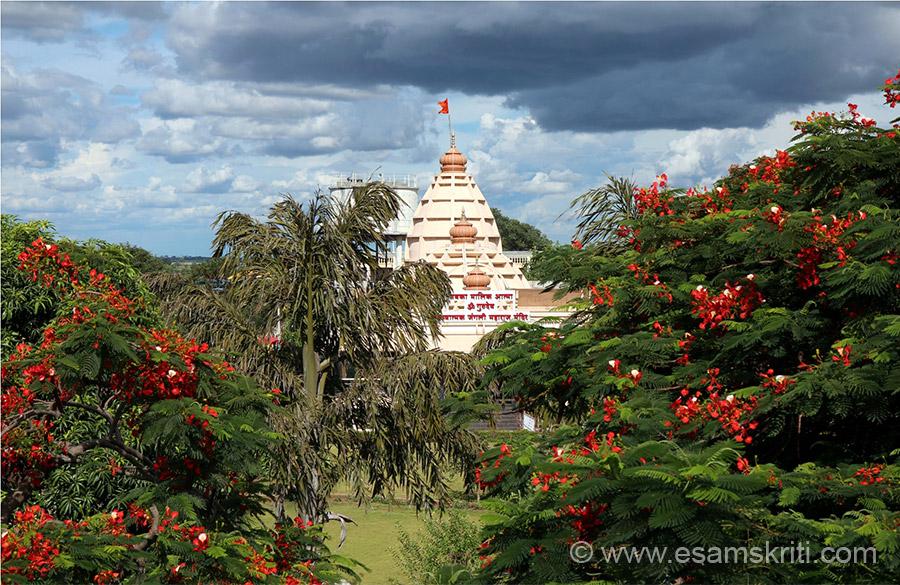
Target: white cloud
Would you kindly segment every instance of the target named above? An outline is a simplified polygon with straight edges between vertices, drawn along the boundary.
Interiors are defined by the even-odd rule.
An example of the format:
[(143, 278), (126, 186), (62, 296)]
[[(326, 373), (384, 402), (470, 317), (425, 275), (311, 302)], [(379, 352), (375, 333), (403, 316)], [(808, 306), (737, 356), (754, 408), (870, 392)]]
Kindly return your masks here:
[(671, 181), (696, 178), (701, 176), (710, 169), (727, 169), (729, 165), (742, 162), (737, 153), (753, 149), (758, 145), (753, 132), (749, 129), (718, 129), (705, 128), (690, 132), (679, 138), (669, 142), (667, 152), (660, 158), (660, 168), (668, 174)]
[(176, 119), (163, 122), (152, 129), (145, 132), (142, 139), (137, 144), (138, 150), (154, 156), (160, 156), (173, 163), (189, 162), (203, 158), (226, 155), (238, 149), (233, 145), (229, 144), (227, 140), (219, 136), (213, 136), (208, 126), (195, 119)]
[(216, 135), (230, 138), (250, 140), (269, 141), (276, 139), (307, 140), (329, 137), (336, 142), (343, 133), (338, 117), (334, 114), (327, 114), (290, 122), (280, 122), (269, 120), (246, 117), (220, 119), (214, 125), (212, 130)]
[(310, 176), (305, 170), (298, 170), (288, 179), (278, 180), (272, 181), (272, 188), (280, 193), (291, 193), (295, 195), (312, 192), (317, 188), (320, 183), (320, 179), (327, 178), (323, 177)]
[(139, 47), (131, 50), (122, 62), (123, 66), (137, 70), (146, 70), (151, 69), (163, 62), (164, 58), (159, 52), (145, 47)]
[(74, 177), (49, 177), (43, 181), (43, 185), (48, 188), (58, 191), (69, 192), (90, 191), (100, 187), (102, 183), (100, 179), (96, 174), (92, 174), (89, 179), (81, 179)]
[(254, 88), (233, 82), (210, 82), (198, 85), (177, 79), (160, 79), (156, 81), (154, 89), (142, 95), (143, 104), (163, 117), (200, 116), (210, 115), (223, 116), (250, 116), (256, 118), (278, 119), (283, 121), (327, 114), (333, 107), (333, 103), (327, 100), (264, 95)]
[(196, 193), (200, 192), (205, 193), (224, 193), (231, 190), (235, 177), (232, 167), (228, 164), (216, 170), (209, 170), (204, 167), (200, 167), (191, 172), (188, 176), (182, 188), (184, 191)]
[(130, 144), (120, 143), (115, 145), (99, 143), (64, 143), (66, 150), (74, 154), (61, 161), (59, 167), (47, 175), (62, 177), (69, 176), (88, 177), (92, 174), (97, 174), (105, 182), (111, 182), (128, 171), (132, 163), (131, 159), (134, 155), (134, 151)]
[(239, 192), (250, 193), (258, 191), (264, 187), (264, 183), (254, 178), (247, 175), (239, 175), (234, 178), (231, 187), (233, 192)]
[(567, 193), (571, 194), (574, 186), (574, 181), (582, 178), (571, 170), (564, 171), (551, 171), (549, 174), (544, 172), (538, 172), (529, 180), (520, 186), (520, 190), (526, 193), (541, 194), (556, 194)]
[(50, 212), (58, 211), (64, 208), (66, 200), (64, 196), (48, 196), (44, 195), (36, 196), (9, 193), (5, 193), (3, 199), (3, 209), (4, 213), (25, 213), (38, 214), (45, 216)]

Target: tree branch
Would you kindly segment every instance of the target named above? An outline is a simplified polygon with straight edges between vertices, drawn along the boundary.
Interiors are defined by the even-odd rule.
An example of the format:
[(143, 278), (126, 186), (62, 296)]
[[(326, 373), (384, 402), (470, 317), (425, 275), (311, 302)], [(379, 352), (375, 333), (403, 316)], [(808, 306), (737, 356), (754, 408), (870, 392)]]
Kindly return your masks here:
[(144, 467), (144, 463), (146, 462), (146, 458), (142, 453), (131, 447), (120, 442), (115, 442), (109, 437), (105, 437), (97, 440), (100, 446), (112, 449), (128, 459), (136, 466)]
[(740, 266), (746, 266), (749, 264), (767, 265), (775, 263), (781, 261), (791, 264), (791, 263), (783, 259), (769, 259), (767, 260), (761, 260), (748, 263), (746, 262), (741, 262), (724, 266), (718, 269), (717, 272), (722, 272), (726, 270)]
[(150, 510), (153, 520), (150, 531), (144, 537), (145, 540), (134, 547), (137, 550), (143, 551), (153, 544), (158, 537), (159, 533), (160, 516), (156, 505), (152, 505)]
[(110, 423), (112, 423), (113, 419), (111, 415), (106, 411), (98, 407), (81, 402), (71, 401), (63, 403), (67, 406), (73, 406), (87, 411), (98, 415), (105, 419)]
[(0, 521), (4, 524), (8, 524), (13, 512), (21, 506), (26, 501), (33, 491), (33, 487), (29, 479), (25, 478), (18, 482), (15, 489), (7, 494), (0, 505)]

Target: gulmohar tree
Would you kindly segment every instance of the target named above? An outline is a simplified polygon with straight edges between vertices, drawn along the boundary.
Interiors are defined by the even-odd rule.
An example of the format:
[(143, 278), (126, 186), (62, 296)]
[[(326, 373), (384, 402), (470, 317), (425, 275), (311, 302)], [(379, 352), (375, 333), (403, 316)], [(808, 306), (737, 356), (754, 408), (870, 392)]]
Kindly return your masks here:
[[(276, 397), (208, 351), (208, 347), (153, 325), (156, 314), (98, 270), (77, 263), (58, 246), (37, 238), (17, 256), (21, 270), (33, 283), (54, 292), (51, 301), (62, 307), (35, 343), (19, 343), (2, 367), (2, 460), (4, 476), (2, 558), (4, 582), (87, 583), (109, 584), (118, 582), (317, 583), (320, 578), (354, 577), (352, 561), (328, 557), (319, 528), (297, 522), (267, 530), (260, 519), (269, 494), (261, 461), (269, 446), (281, 438), (266, 425)], [(109, 500), (96, 509), (59, 515), (53, 508), (62, 506), (65, 496), (49, 499), (50, 511), (37, 505), (52, 474), (69, 469), (87, 469), (108, 475), (113, 486)]]
[[(48, 244), (57, 246), (62, 254), (68, 254), (72, 260), (88, 270), (93, 269), (104, 274), (131, 298), (146, 298), (150, 296), (149, 289), (140, 277), (142, 262), (135, 262), (135, 255), (150, 253), (133, 246), (113, 244), (97, 239), (91, 239), (81, 242), (59, 237), (51, 223), (44, 220), (22, 221), (15, 215), (2, 214), (2, 245), (0, 283), (2, 290), (2, 354), (4, 358), (12, 353), (16, 345), (22, 342), (34, 343), (40, 341), (45, 326), (53, 319), (64, 304), (64, 299), (57, 288), (45, 286), (20, 270), (19, 254), (34, 241), (39, 239)], [(149, 319), (154, 315), (152, 303), (148, 311), (143, 311), (140, 318)]]
[[(498, 334), (497, 348), (488, 354), (489, 378), (501, 381), (506, 392), (558, 430), (536, 447), (499, 446), (482, 455), (478, 482), (493, 499), (478, 581), (581, 581), (671, 583), (696, 581), (725, 583), (892, 582), (900, 571), (900, 217), (900, 129), (881, 128), (850, 105), (847, 114), (814, 113), (796, 125), (797, 134), (790, 148), (733, 168), (710, 189), (671, 189), (664, 175), (634, 194), (639, 216), (619, 229), (624, 252), (604, 238), (548, 258), (543, 269), (568, 290), (584, 290), (584, 303), (558, 327), (509, 323)], [(635, 561), (630, 555), (646, 546), (669, 551), (664, 559)], [(762, 557), (721, 556), (726, 547), (759, 547)], [(834, 565), (819, 560), (825, 547), (849, 547)], [(883, 88), (891, 108), (899, 100), (900, 74)], [(593, 557), (570, 547), (579, 540), (593, 543)], [(869, 549), (868, 557), (846, 556), (856, 548)], [(581, 225), (582, 236), (593, 227), (589, 220)], [(687, 547), (687, 554), (676, 558), (677, 547)]]

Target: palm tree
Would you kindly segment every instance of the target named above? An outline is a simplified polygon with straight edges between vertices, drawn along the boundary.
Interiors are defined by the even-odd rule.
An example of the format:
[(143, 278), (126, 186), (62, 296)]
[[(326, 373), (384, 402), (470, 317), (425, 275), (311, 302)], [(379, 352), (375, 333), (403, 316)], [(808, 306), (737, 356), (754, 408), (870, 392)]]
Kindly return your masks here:
[(579, 221), (576, 227), (574, 239), (584, 244), (594, 243), (611, 252), (618, 250), (625, 241), (617, 237), (621, 224), (625, 221), (637, 218), (639, 214), (634, 196), (637, 187), (632, 179), (611, 176), (604, 172), (609, 182), (578, 197), (570, 204), (570, 209), (576, 209), (574, 215)]
[(327, 518), (327, 497), (339, 481), (347, 481), (360, 500), (402, 489), (420, 509), (442, 504), (448, 494), (447, 470), (466, 470), (476, 450), (476, 438), (454, 421), (439, 399), (456, 392), (476, 392), (480, 373), (478, 362), (465, 354), (427, 349), (440, 332), (441, 312), (452, 290), (447, 275), (428, 263), (409, 264), (391, 272), (380, 269), (378, 260), (387, 251), (381, 233), (400, 208), (401, 200), (385, 183), (370, 182), (354, 189), (348, 200), (340, 201), (319, 193), (305, 206), (288, 195), (272, 206), (265, 222), (231, 210), (220, 214), (215, 223), (214, 256), (223, 258), (222, 271), (230, 283), (223, 292), (204, 285), (175, 286), (170, 276), (155, 282), (166, 315), (189, 327), (191, 335), (232, 352), (234, 367), (281, 391), (279, 398), (285, 408), (271, 423), (285, 439), (273, 448), (273, 476), (277, 498), (296, 501), (301, 518), (319, 523)]

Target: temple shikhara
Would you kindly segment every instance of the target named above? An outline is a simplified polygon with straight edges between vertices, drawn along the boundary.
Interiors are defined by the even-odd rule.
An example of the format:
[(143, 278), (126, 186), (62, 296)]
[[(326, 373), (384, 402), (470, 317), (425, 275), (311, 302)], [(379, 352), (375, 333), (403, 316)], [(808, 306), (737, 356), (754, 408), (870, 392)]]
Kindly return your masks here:
[(518, 266), (503, 254), (501, 237), (487, 201), (472, 176), (466, 169), (467, 159), (455, 146), (455, 138), (451, 138), (451, 148), (440, 159), (441, 169), (420, 201), (413, 215), (411, 228), (406, 238), (407, 249), (406, 260), (411, 262), (422, 260), (439, 267), (448, 274), (454, 287), (458, 289), (503, 290), (528, 287), (528, 283)]
[[(564, 315), (553, 309), (569, 299), (554, 301), (552, 292), (544, 293), (539, 283), (528, 282), (519, 265), (523, 262), (522, 253), (506, 255), (494, 217), (484, 195), (467, 169), (467, 159), (455, 146), (455, 136), (451, 135), (451, 148), (439, 158), (440, 172), (434, 176), (428, 189), (416, 205), (418, 189), (413, 176), (378, 176), (400, 193), (406, 203), (406, 207), (384, 236), (392, 250), (385, 267), (398, 267), (401, 263), (424, 261), (438, 267), (449, 275), (454, 291), (443, 313), (442, 338), (433, 341), (434, 347), (450, 350), (468, 351), (478, 339), (504, 322), (515, 320), (531, 322), (543, 317)], [(361, 182), (358, 174), (342, 175), (332, 179), (331, 192), (349, 189)]]

